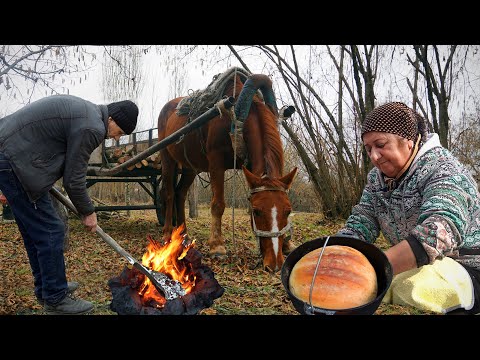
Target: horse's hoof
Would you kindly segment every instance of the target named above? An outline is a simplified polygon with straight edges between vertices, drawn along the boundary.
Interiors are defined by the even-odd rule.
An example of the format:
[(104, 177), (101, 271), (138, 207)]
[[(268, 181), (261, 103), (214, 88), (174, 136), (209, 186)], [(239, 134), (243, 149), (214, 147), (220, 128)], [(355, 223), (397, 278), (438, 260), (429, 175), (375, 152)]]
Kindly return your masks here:
[(209, 254), (209, 257), (213, 259), (221, 260), (225, 260), (229, 257), (225, 254), (224, 254), (213, 253)]
[(223, 259), (227, 258), (226, 251), (225, 247), (219, 245), (209, 251), (209, 256), (213, 258), (222, 259)]

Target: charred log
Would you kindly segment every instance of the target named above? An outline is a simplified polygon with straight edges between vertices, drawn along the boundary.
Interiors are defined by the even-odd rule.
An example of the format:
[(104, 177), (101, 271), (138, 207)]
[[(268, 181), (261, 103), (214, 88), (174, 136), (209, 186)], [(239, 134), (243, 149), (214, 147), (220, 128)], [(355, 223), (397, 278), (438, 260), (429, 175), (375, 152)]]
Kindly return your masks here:
[(125, 267), (120, 275), (109, 280), (108, 284), (112, 293), (112, 301), (109, 308), (120, 315), (196, 315), (202, 310), (211, 306), (216, 299), (223, 295), (224, 291), (215, 278), (212, 270), (207, 266), (201, 263), (201, 253), (194, 248), (190, 248), (182, 261), (189, 262), (196, 277), (195, 285), (191, 292), (187, 294), (165, 302), (161, 305), (155, 301), (144, 302), (142, 298), (139, 294), (139, 288), (144, 280), (144, 275), (134, 268)]

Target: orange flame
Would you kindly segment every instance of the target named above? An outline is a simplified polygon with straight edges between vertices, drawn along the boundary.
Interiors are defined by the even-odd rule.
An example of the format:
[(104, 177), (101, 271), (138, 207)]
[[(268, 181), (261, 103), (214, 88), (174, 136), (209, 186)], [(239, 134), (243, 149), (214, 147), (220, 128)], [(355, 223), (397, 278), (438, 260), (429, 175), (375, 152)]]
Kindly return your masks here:
[[(195, 241), (186, 246), (182, 243), (186, 235), (182, 233), (185, 227), (183, 223), (182, 225), (174, 229), (170, 239), (162, 245), (150, 236), (146, 235), (150, 242), (147, 246), (147, 251), (142, 258), (142, 264), (154, 271), (163, 273), (172, 279), (178, 281), (185, 290), (188, 295), (195, 285), (195, 275), (187, 262), (181, 260), (186, 256), (189, 249), (194, 245)], [(146, 276), (143, 283), (140, 287), (139, 294), (143, 297), (143, 301), (154, 300), (161, 305), (166, 304), (166, 299), (160, 294), (156, 288)]]

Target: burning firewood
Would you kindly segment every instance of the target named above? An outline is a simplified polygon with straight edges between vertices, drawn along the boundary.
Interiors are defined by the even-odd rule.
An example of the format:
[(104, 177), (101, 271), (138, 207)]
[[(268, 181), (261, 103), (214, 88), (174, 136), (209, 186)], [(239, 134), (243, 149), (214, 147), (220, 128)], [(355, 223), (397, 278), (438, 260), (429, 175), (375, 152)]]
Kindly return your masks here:
[(212, 270), (201, 264), (201, 255), (194, 247), (195, 242), (185, 245), (184, 241), (183, 226), (173, 230), (171, 240), (163, 244), (161, 244), (148, 235), (147, 251), (142, 258), (142, 264), (154, 271), (162, 286), (162, 295), (154, 285), (142, 274), (137, 269), (125, 267), (120, 276), (110, 279), (109, 283), (112, 293), (111, 309), (119, 314), (176, 314), (196, 314), (205, 307), (211, 306), (213, 300), (221, 296), (224, 290), (215, 279)]

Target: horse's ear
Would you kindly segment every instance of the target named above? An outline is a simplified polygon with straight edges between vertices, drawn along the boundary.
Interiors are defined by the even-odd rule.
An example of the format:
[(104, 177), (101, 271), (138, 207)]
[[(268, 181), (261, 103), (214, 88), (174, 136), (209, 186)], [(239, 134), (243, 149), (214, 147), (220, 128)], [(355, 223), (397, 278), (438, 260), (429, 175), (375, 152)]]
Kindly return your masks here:
[(248, 184), (251, 189), (257, 187), (261, 180), (261, 178), (255, 175), (251, 172), (243, 165), (242, 164), (242, 169), (246, 178)]
[(287, 190), (291, 187), (294, 177), (295, 177), (298, 170), (298, 169), (296, 166), (290, 173), (286, 175), (281, 178), (279, 178), (279, 182), (280, 181), (285, 185), (285, 189)]

